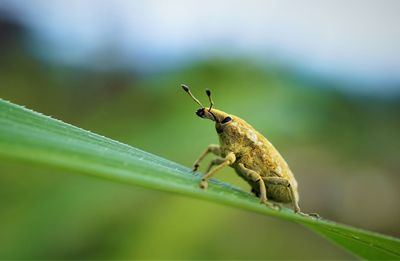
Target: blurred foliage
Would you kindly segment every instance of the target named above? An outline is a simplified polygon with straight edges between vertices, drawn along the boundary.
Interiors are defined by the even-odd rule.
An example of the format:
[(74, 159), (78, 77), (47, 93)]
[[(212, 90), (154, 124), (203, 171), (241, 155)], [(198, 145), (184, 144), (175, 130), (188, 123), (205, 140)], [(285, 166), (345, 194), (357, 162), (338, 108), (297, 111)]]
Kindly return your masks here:
[[(217, 137), (211, 123), (197, 118), (194, 114), (197, 107), (179, 88), (180, 83), (187, 83), (199, 98), (206, 104), (205, 88), (212, 88), (216, 107), (245, 119), (268, 138), (281, 152), (288, 161), (298, 180), (301, 199), (300, 206), (307, 212), (317, 212), (326, 218), (400, 237), (399, 174), (400, 164), (398, 160), (400, 144), (399, 97), (382, 98), (344, 94), (331, 87), (335, 84), (303, 77), (282, 66), (265, 65), (249, 59), (214, 59), (194, 62), (166, 71), (143, 74), (141, 70), (95, 71), (89, 69), (56, 65), (40, 59), (33, 55), (24, 39), (26, 33), (23, 28), (4, 29), (3, 22), (0, 32), (1, 43), (0, 48), (0, 97), (78, 126), (129, 144), (188, 166), (208, 144), (217, 142)], [(27, 258), (121, 258), (216, 259), (273, 258), (332, 259), (351, 258), (348, 254), (297, 225), (190, 199), (184, 199), (168, 194), (114, 184), (86, 177), (66, 175), (58, 170), (35, 168), (0, 161), (0, 257)], [(248, 186), (236, 176), (230, 168), (215, 177), (248, 190)]]
[(44, 168), (52, 166), (62, 170), (68, 169), (71, 173), (75, 172), (93, 176), (112, 181), (141, 186), (151, 189), (175, 193), (202, 199), (242, 209), (299, 223), (328, 238), (356, 256), (370, 260), (381, 259), (395, 259), (400, 257), (400, 240), (398, 239), (347, 226), (323, 219), (318, 219), (301, 216), (286, 208), (275, 211), (260, 204), (259, 199), (252, 194), (218, 181), (212, 179), (206, 192), (199, 189), (198, 184), (200, 176), (199, 172), (193, 173), (190, 168), (143, 151), (133, 147), (87, 131), (0, 99), (0, 157), (6, 160), (37, 164)]

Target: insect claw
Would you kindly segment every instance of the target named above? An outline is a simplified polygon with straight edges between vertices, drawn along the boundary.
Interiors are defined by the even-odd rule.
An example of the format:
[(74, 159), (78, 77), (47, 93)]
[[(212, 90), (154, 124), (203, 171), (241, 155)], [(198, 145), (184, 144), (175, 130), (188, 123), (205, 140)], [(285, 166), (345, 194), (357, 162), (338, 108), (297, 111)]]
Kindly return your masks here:
[(205, 188), (206, 190), (208, 186), (208, 182), (204, 180), (202, 180), (199, 184), (199, 186), (200, 188), (205, 190)]
[(194, 172), (198, 170), (199, 166), (199, 164), (195, 164), (193, 167), (192, 171)]
[(316, 219), (321, 219), (321, 216), (317, 213), (310, 213), (307, 215)]
[(266, 205), (266, 206), (275, 210), (281, 210), (281, 206), (277, 204), (269, 202), (270, 201), (261, 200), (260, 203)]
[(301, 216), (314, 218), (318, 220), (321, 219), (320, 215), (316, 213), (309, 213), (309, 214), (301, 212), (298, 212), (296, 213), (301, 215)]

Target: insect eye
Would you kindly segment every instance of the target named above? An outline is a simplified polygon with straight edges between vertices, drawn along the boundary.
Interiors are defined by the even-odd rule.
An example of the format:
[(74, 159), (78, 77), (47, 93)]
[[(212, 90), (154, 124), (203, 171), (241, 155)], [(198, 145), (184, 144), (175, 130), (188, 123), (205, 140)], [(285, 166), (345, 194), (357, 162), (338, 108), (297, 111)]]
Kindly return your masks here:
[(231, 121), (232, 119), (232, 118), (228, 116), (224, 118), (221, 123), (225, 124), (226, 123)]

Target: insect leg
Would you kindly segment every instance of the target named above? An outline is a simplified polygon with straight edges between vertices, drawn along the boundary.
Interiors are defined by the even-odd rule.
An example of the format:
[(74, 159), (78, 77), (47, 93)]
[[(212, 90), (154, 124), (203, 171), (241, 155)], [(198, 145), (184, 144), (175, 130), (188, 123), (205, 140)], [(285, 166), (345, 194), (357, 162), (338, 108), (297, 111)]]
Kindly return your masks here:
[(217, 159), (212, 160), (209, 165), (207, 169), (206, 173), (208, 173), (214, 165), (219, 165), (225, 161), (225, 159), (223, 158), (215, 158)]
[(201, 161), (206, 157), (208, 153), (212, 153), (218, 156), (220, 156), (221, 153), (220, 146), (215, 144), (210, 144), (205, 150), (199, 157), (195, 162), (193, 165), (193, 171), (197, 171), (198, 168)]
[(292, 201), (293, 207), (295, 213), (300, 213), (300, 208), (298, 203), (299, 199), (297, 194), (294, 192), (293, 188), (288, 180), (283, 178), (277, 177), (263, 177), (263, 179), (267, 184), (278, 185), (286, 186), (289, 189)]
[(267, 183), (273, 185), (280, 185), (288, 187), (290, 186), (290, 184), (288, 180), (283, 178), (277, 177), (263, 177), (263, 180)]
[(260, 183), (259, 184), (260, 196), (260, 202), (270, 207), (274, 208), (278, 207), (277, 206), (269, 202), (268, 201), (267, 197), (266, 188), (263, 178), (256, 172), (252, 170), (247, 168), (241, 163), (239, 164), (238, 165), (238, 170), (243, 174), (251, 179), (252, 181)]
[(199, 185), (201, 189), (202, 188), (203, 189), (207, 188), (208, 182), (207, 180), (219, 170), (226, 166), (231, 164), (235, 162), (236, 158), (234, 153), (233, 152), (229, 152), (226, 157), (222, 159), (221, 157), (222, 162), (215, 168), (213, 170), (209, 171), (203, 176), (201, 181)]

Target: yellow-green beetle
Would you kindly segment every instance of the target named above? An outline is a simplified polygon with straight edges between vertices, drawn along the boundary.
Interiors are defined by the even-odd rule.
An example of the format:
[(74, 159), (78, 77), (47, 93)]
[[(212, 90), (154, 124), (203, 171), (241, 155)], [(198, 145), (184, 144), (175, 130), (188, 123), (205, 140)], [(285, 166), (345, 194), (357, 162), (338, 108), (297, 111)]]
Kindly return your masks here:
[(220, 145), (210, 144), (195, 162), (193, 166), (194, 172), (198, 169), (200, 162), (204, 159), (207, 154), (212, 153), (220, 157), (211, 161), (209, 166), (199, 185), (203, 189), (207, 189), (208, 179), (225, 166), (230, 166), (235, 169), (237, 174), (250, 184), (253, 193), (260, 198), (261, 203), (265, 204), (270, 207), (278, 206), (268, 201), (268, 199), (278, 202), (287, 203), (291, 202), (295, 213), (301, 214), (299, 204), (298, 185), (291, 170), (286, 162), (274, 146), (262, 135), (258, 132), (249, 124), (238, 117), (213, 108), (213, 102), (211, 98), (211, 93), (208, 89), (206, 92), (210, 102), (210, 106), (206, 108), (195, 98), (186, 85), (182, 84), (182, 87), (201, 108), (196, 111), (196, 115), (201, 118), (208, 119), (215, 122), (215, 128), (218, 135)]

